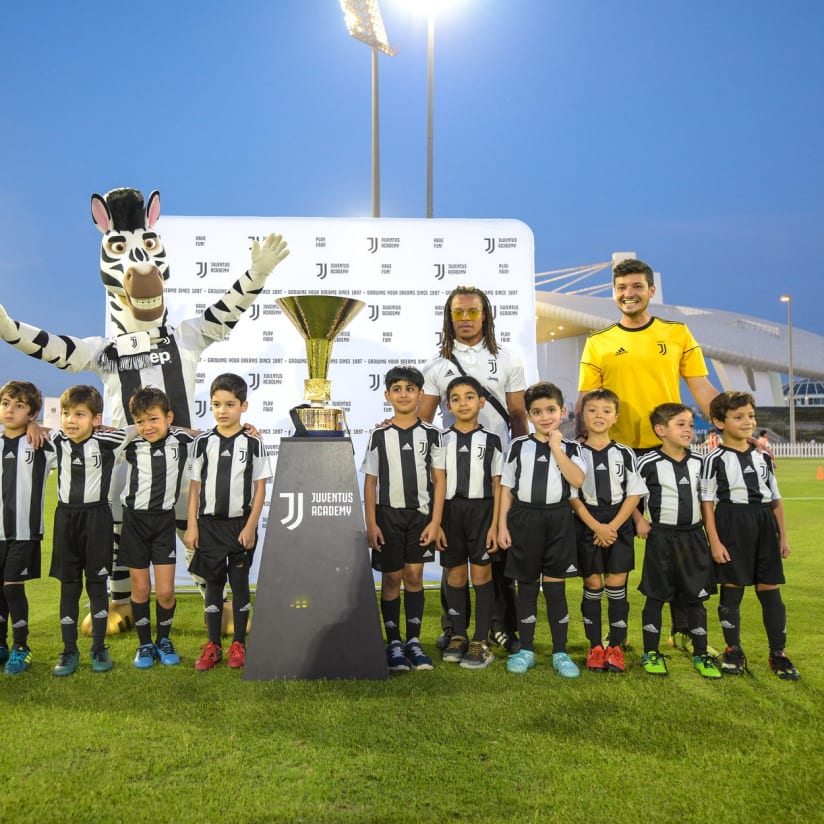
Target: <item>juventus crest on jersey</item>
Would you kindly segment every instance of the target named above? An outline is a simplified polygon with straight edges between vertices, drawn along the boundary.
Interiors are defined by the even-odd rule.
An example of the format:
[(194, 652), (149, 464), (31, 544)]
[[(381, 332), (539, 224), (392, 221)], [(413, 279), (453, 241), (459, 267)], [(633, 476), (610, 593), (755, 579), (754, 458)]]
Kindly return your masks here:
[[(516, 438), (511, 443), (503, 469), (501, 484), (511, 488), (513, 496), (521, 503), (538, 505), (559, 503), (569, 499), (571, 495), (571, 487), (562, 474), (548, 444), (530, 435)], [(586, 463), (581, 452), (581, 445), (574, 441), (563, 439), (563, 447), (570, 460), (586, 472)]]
[(445, 498), (489, 499), (493, 497), (494, 491), (492, 479), (502, 473), (503, 458), (500, 437), (480, 427), (468, 433), (460, 432), (452, 427), (443, 433), (446, 476), (446, 489)]
[(572, 497), (580, 497), (589, 507), (619, 505), (627, 496), (634, 495), (644, 496), (646, 488), (638, 473), (634, 451), (629, 447), (612, 441), (605, 449), (597, 450), (586, 444), (582, 444), (582, 454), (586, 463), (586, 475), (581, 490), (572, 490)]
[(189, 447), (195, 438), (182, 430), (170, 429), (166, 438), (159, 442), (151, 443), (141, 438), (132, 441), (124, 448), (124, 457), (127, 464), (127, 478), (121, 497), (124, 506), (136, 510), (174, 510), (189, 461)]
[(49, 433), (57, 455), (58, 480), (58, 499), (60, 503), (72, 506), (87, 506), (108, 502), (113, 469), (116, 459), (116, 452), (126, 439), (126, 433), (123, 429), (108, 432), (96, 431), (87, 439), (80, 443), (72, 442), (61, 430), (55, 430)]

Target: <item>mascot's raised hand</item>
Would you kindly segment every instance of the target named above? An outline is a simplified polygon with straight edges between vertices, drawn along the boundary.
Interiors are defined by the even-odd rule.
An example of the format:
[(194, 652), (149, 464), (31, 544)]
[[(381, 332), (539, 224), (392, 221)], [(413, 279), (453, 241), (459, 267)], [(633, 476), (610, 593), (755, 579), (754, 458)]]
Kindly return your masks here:
[(251, 265), (248, 274), (253, 289), (262, 289), (268, 277), (274, 269), (289, 253), (287, 246), (281, 235), (270, 234), (261, 246), (256, 239), (253, 243), (251, 257)]
[[(213, 343), (226, 339), (240, 318), (262, 291), (268, 276), (288, 254), (287, 244), (280, 235), (270, 234), (262, 244), (253, 243), (250, 268), (231, 285), (223, 296), (199, 315), (172, 325), (168, 320), (163, 288), (170, 275), (165, 249), (155, 226), (160, 214), (160, 194), (153, 190), (145, 205), (141, 191), (125, 188), (91, 196), (92, 219), (102, 234), (99, 274), (109, 298), (110, 319), (117, 332), (113, 337), (78, 337), (57, 334), (11, 319), (0, 306), (0, 337), (25, 354), (70, 372), (94, 371), (101, 377), (105, 392), (105, 405), (116, 428), (132, 423), (128, 410), (129, 399), (140, 386), (151, 385), (163, 389), (169, 397), (176, 425), (191, 429), (197, 366), (201, 353)], [(129, 571), (116, 565), (111, 579), (112, 611), (126, 615), (129, 611)], [(116, 631), (129, 622), (110, 614), (110, 630)], [(119, 491), (112, 480), (113, 509), (117, 517)], [(179, 517), (185, 519), (185, 504)]]

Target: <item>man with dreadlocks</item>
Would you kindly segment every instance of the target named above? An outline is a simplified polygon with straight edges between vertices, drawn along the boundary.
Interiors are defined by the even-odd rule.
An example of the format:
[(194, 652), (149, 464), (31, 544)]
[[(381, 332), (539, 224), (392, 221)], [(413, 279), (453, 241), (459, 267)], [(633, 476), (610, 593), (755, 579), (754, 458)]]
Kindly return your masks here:
[[(431, 422), (440, 403), (444, 428), (451, 426), (455, 420), (448, 410), (446, 391), (451, 380), (461, 375), (470, 375), (478, 380), (485, 392), (486, 402), (479, 414), (480, 425), (499, 436), (505, 453), (511, 438), (528, 434), (529, 430), (524, 400), (526, 385), (523, 365), (519, 358), (498, 346), (494, 328), (494, 314), (487, 295), (477, 287), (459, 286), (447, 297), (443, 314), (443, 330), (439, 355), (424, 366), (424, 394), (419, 404), (419, 413), (422, 419)], [(495, 552), (492, 565), (495, 596), (489, 642), (502, 646), (510, 653), (518, 652), (517, 625), (514, 583), (503, 576), (504, 559)], [(445, 649), (451, 641), (452, 629), (445, 600), (445, 581), (442, 579), (442, 626), (444, 631), (436, 643), (440, 649)], [(470, 594), (467, 589), (467, 614)]]

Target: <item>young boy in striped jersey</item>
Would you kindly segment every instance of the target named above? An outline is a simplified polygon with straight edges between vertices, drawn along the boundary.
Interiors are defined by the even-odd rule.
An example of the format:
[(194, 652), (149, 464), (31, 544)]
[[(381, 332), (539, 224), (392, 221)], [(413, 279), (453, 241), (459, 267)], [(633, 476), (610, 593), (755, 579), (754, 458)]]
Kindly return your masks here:
[[(622, 646), (626, 640), (628, 623), (627, 577), (634, 566), (634, 529), (632, 517), (646, 491), (646, 487), (638, 474), (635, 455), (632, 449), (611, 439), (609, 432), (618, 420), (620, 400), (612, 390), (602, 388), (588, 392), (581, 400), (581, 413), (587, 434), (582, 450), (586, 465), (586, 476), (580, 490), (572, 490), (571, 505), (575, 515), (579, 573), (583, 579), (584, 587), (581, 608), (585, 631), (590, 647), (586, 662), (587, 669), (598, 672), (624, 672), (625, 664)], [(608, 600), (609, 637), (606, 648), (602, 644), (602, 615), (601, 602), (605, 592)]]
[(246, 382), (238, 374), (224, 373), (215, 378), (210, 387), (211, 406), (217, 426), (196, 438), (192, 450), (191, 479), (188, 503), (188, 524), (183, 540), (188, 549), (194, 550), (188, 570), (206, 580), (206, 612), (208, 639), (194, 667), (199, 671), (211, 670), (222, 659), (221, 624), (224, 587), (228, 578), (233, 594), (234, 637), (226, 658), (229, 668), (240, 669), (245, 664), (247, 627), (250, 608), (249, 573), (257, 541), (257, 526), (265, 501), (266, 481), (272, 474), (262, 439), (244, 429), (240, 419), (248, 407)]
[[(456, 422), (443, 434), (446, 471), (446, 486), (443, 523), (444, 540), (439, 544), (441, 565), (446, 569), (446, 601), (453, 634), (442, 656), (445, 662), (458, 663), (466, 669), (482, 669), (495, 659), (487, 644), (494, 596), (491, 562), (491, 555), (498, 551), (496, 538), (500, 495), (500, 480), (503, 458), (500, 437), (480, 426), (478, 416), (486, 401), (480, 382), (474, 377), (467, 375), (454, 378), (446, 388), (447, 405)], [(471, 643), (467, 639), (466, 589), (468, 577), (472, 580), (475, 597), (475, 629)]]
[(779, 588), (785, 581), (782, 560), (790, 554), (781, 499), (775, 476), (773, 461), (769, 453), (758, 451), (750, 442), (756, 427), (754, 399), (748, 392), (723, 392), (713, 399), (709, 408), (713, 425), (721, 432), (722, 444), (707, 456), (701, 480), (701, 495), (703, 516), (721, 590), (718, 612), (727, 647), (723, 655), (722, 672), (736, 676), (747, 670), (746, 659), (740, 643), (740, 606), (746, 586), (754, 585), (760, 603), (769, 645), (769, 664), (775, 674), (783, 680), (797, 680), (800, 675), (784, 652), (786, 640), (786, 611)]
[(60, 397), (61, 429), (52, 431), (49, 436), (56, 450), (58, 475), (58, 504), (55, 512), (53, 547), (50, 575), (61, 581), (60, 612), (61, 631), (64, 648), (52, 673), (57, 676), (68, 676), (75, 672), (79, 663), (79, 652), (77, 646), (79, 605), (84, 579), (92, 614), (91, 668), (95, 673), (112, 670), (113, 664), (105, 643), (108, 613), (107, 578), (111, 572), (113, 552), (113, 522), (109, 496), (112, 474), (118, 450), (129, 436), (126, 429), (101, 431), (97, 429), (102, 421), (103, 399), (95, 386), (79, 385), (67, 389)]
[(647, 541), (639, 590), (647, 597), (642, 614), (644, 649), (642, 664), (647, 674), (667, 676), (667, 667), (659, 649), (663, 603), (676, 601), (684, 604), (693, 651), (693, 665), (701, 676), (716, 680), (722, 676), (708, 651), (707, 618), (704, 603), (716, 590), (712, 559), (703, 526), (699, 498), (699, 485), (703, 464), (701, 456), (690, 451), (694, 430), (692, 410), (680, 403), (665, 403), (654, 408), (650, 416), (652, 428), (662, 443), (659, 449), (647, 453), (639, 459), (639, 472), (648, 490), (646, 505), (649, 521), (639, 515), (636, 519), (637, 535)]
[(566, 416), (562, 392), (553, 383), (539, 382), (525, 391), (526, 410), (535, 433), (514, 439), (510, 445), (502, 473), (498, 536), (499, 546), (507, 551), (505, 575), (517, 581), (517, 611), (521, 637), (521, 650), (507, 658), (507, 672), (522, 674), (535, 665), (534, 638), (537, 616), (538, 580), (542, 579), (553, 646), (552, 666), (563, 678), (578, 678), (579, 670), (566, 651), (569, 619), (564, 579), (578, 575), (574, 518), (569, 502), (572, 488), (580, 488), (585, 478), (586, 466), (579, 443), (564, 438), (559, 428)]
[[(30, 382), (8, 381), (0, 390), (0, 422), (3, 426), (2, 451), (0, 458), (0, 571), (4, 577), (0, 597), (0, 664), (4, 664), (4, 673), (11, 675), (22, 674), (29, 669), (32, 657), (28, 644), (28, 603), (24, 582), (41, 577), (41, 542), (43, 534), (43, 507), (46, 477), (57, 461), (53, 447), (48, 441), (37, 449), (27, 441), (27, 428), (42, 408), (42, 393)], [(12, 647), (7, 646), (7, 628), (10, 622), (12, 630)]]
[[(180, 494), (182, 477), (188, 464), (189, 447), (194, 439), (190, 431), (170, 428), (173, 421), (169, 398), (161, 389), (149, 386), (140, 388), (130, 399), (129, 410), (139, 436), (125, 446), (124, 455), (127, 466), (126, 480), (121, 496), (123, 516), (119, 561), (130, 570), (132, 611), (139, 644), (133, 664), (138, 670), (151, 668), (156, 658), (164, 665), (177, 665), (180, 659), (169, 637), (176, 606), (174, 586), (176, 555), (175, 506)], [(151, 590), (150, 564), (153, 568), (156, 600), (157, 641), (152, 642), (150, 607), (149, 603)]]
[[(444, 502), (445, 484), (442, 436), (437, 428), (418, 417), (418, 405), (424, 380), (420, 370), (410, 366), (395, 366), (385, 374), (385, 398), (392, 406), (394, 415), (388, 424), (379, 427), (371, 433), (363, 462), (365, 518), (368, 544), (372, 551), (372, 567), (381, 572), (381, 611), (387, 638), (387, 662), (389, 671), (432, 670), (432, 661), (422, 648), (419, 640), (424, 610), (423, 564), (434, 559), (434, 545), (440, 533)], [(400, 593), (403, 584), (407, 642), (403, 644), (400, 632)]]

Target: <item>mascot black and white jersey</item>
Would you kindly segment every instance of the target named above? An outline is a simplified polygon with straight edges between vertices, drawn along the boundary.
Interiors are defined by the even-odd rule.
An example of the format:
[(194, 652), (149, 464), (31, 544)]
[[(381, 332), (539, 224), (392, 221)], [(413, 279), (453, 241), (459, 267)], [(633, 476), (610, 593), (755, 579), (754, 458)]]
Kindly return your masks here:
[(164, 298), (164, 285), (170, 272), (162, 240), (154, 228), (160, 214), (160, 195), (153, 190), (144, 209), (143, 194), (135, 189), (115, 189), (104, 196), (92, 194), (91, 209), (94, 222), (103, 235), (100, 257), (100, 275), (108, 294), (111, 321), (120, 334), (113, 338), (58, 335), (9, 318), (0, 305), (0, 336), (20, 351), (70, 372), (94, 371), (101, 376), (105, 392), (105, 403), (116, 427), (131, 423), (127, 401), (138, 388), (147, 384), (161, 388), (169, 395), (177, 426), (191, 427), (197, 364), (201, 354), (211, 344), (226, 339), (242, 314), (260, 294), (271, 271), (289, 253), (281, 236), (269, 235), (262, 245), (254, 242), (250, 269), (230, 287), (226, 294), (197, 317), (170, 326)]

